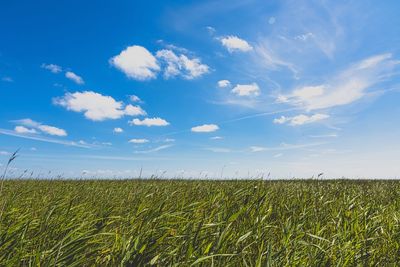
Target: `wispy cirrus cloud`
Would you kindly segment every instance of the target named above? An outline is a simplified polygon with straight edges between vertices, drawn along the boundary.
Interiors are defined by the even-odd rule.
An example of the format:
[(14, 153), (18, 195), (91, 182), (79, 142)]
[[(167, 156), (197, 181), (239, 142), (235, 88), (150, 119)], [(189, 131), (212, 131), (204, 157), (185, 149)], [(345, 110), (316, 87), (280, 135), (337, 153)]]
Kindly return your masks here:
[(50, 143), (59, 144), (63, 145), (70, 146), (85, 148), (89, 148), (93, 147), (92, 145), (88, 144), (80, 144), (79, 142), (50, 138), (45, 136), (37, 135), (29, 135), (10, 130), (4, 129), (0, 129), (0, 134), (2, 134), (27, 139), (45, 142)]
[(152, 153), (167, 149), (173, 146), (173, 144), (166, 144), (168, 145), (163, 145), (153, 148), (146, 150), (142, 150), (134, 151), (134, 153), (138, 153), (139, 154), (144, 153), (144, 154), (148, 153)]
[(144, 138), (139, 139), (135, 138), (136, 139), (131, 139), (127, 142), (135, 144), (141, 144), (148, 143), (149, 141), (148, 139), (144, 139)]
[(209, 151), (216, 153), (228, 153), (232, 152), (232, 150), (228, 148), (216, 147), (208, 147), (203, 149)]
[(275, 147), (255, 146), (250, 146), (249, 148), (250, 152), (257, 152), (272, 151), (291, 150), (300, 149), (305, 148), (318, 146), (323, 145), (328, 143), (326, 142), (316, 142), (316, 143), (296, 144), (291, 144), (283, 143), (279, 146)]
[(400, 64), (400, 61), (393, 58), (392, 54), (388, 53), (369, 57), (353, 64), (328, 80), (322, 84), (312, 85), (299, 87), (295, 89), (290, 93), (285, 95), (281, 95), (277, 97), (277, 102), (290, 104), (291, 105), (301, 107), (310, 111), (331, 108), (350, 104), (359, 100), (367, 96), (371, 93), (375, 86), (383, 82), (389, 78), (397, 74), (396, 70)]

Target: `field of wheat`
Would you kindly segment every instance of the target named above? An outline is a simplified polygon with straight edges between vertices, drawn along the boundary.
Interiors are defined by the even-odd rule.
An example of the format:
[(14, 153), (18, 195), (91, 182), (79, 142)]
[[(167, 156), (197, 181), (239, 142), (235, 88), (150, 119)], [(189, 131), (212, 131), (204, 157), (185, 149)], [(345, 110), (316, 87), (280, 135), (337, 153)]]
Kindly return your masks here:
[(144, 265), (169, 266), (315, 266), (391, 265), (400, 262), (400, 181), (352, 181), (344, 180), (320, 181), (316, 180), (266, 181), (215, 181), (179, 180), (5, 180), (1, 196), (0, 231), (0, 265), (15, 266), (140, 266)]

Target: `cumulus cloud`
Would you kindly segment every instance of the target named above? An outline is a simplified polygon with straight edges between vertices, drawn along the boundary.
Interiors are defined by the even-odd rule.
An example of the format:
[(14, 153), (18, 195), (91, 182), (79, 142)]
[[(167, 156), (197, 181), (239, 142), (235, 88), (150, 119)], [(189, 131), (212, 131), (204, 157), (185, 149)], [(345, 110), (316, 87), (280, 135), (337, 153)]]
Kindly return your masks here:
[(109, 60), (110, 64), (125, 73), (127, 77), (138, 80), (147, 80), (156, 78), (159, 71), (162, 71), (166, 79), (173, 77), (180, 76), (186, 79), (192, 79), (197, 78), (209, 72), (209, 66), (202, 63), (200, 58), (191, 57), (186, 54), (189, 53), (186, 49), (170, 45), (165, 46), (169, 49), (164, 49), (157, 51), (154, 55), (144, 47), (136, 45), (128, 47), (119, 54)]
[(53, 102), (57, 105), (64, 107), (68, 110), (79, 112), (83, 112), (86, 118), (95, 121), (102, 121), (108, 119), (119, 119), (125, 115), (132, 116), (144, 115), (147, 113), (138, 106), (128, 105), (124, 106), (124, 103), (120, 101), (116, 101), (113, 97), (104, 95), (91, 91), (82, 91), (84, 92), (67, 93), (62, 97), (53, 99)]
[(120, 70), (129, 78), (137, 80), (147, 80), (151, 79), (156, 78), (157, 73), (160, 69), (159, 65), (156, 58), (144, 47), (136, 45), (128, 47), (119, 54), (113, 57), (109, 60), (110, 64)]
[(47, 64), (43, 63), (41, 66), (41, 68), (48, 70), (53, 73), (60, 73), (62, 71), (62, 67), (55, 64)]
[(113, 132), (116, 133), (121, 133), (125, 131), (121, 128), (119, 127), (118, 127), (117, 127), (113, 129)]
[(82, 79), (83, 78), (74, 73), (70, 71), (68, 71), (65, 73), (65, 77), (80, 85), (83, 85), (84, 84), (84, 80)]
[(205, 124), (200, 126), (192, 127), (191, 130), (193, 132), (202, 133), (213, 132), (218, 130), (219, 128), (219, 126), (214, 124)]
[(260, 89), (257, 83), (254, 83), (250, 84), (242, 84), (244, 85), (239, 84), (234, 87), (231, 91), (233, 93), (239, 96), (256, 96), (260, 95)]
[(314, 110), (325, 109), (350, 104), (370, 94), (369, 89), (373, 89), (373, 87), (388, 78), (396, 74), (395, 68), (399, 65), (399, 61), (392, 59), (392, 55), (388, 53), (370, 57), (354, 64), (322, 84), (317, 85), (305, 86), (294, 89), (290, 94), (278, 96), (277, 102), (286, 103), (297, 106), (302, 107), (307, 110)]
[(218, 87), (221, 88), (225, 88), (230, 86), (231, 84), (229, 80), (221, 80), (217, 82)]
[(296, 126), (316, 122), (329, 118), (329, 115), (325, 114), (315, 114), (310, 116), (302, 114), (292, 117), (288, 117), (282, 116), (279, 118), (274, 119), (273, 123), (278, 124), (283, 124), (287, 123), (292, 126)]
[(27, 134), (34, 134), (38, 132), (35, 129), (29, 128), (22, 126), (16, 126), (14, 129), (14, 130), (16, 133)]
[(173, 77), (179, 75), (187, 79), (193, 79), (201, 76), (209, 72), (209, 67), (206, 65), (201, 63), (201, 60), (198, 58), (190, 58), (183, 54), (177, 55), (173, 50), (164, 49), (156, 52), (156, 57), (163, 61), (166, 65), (164, 72), (164, 77), (167, 78)]
[(55, 126), (44, 125), (40, 125), (38, 128), (43, 132), (50, 135), (59, 136), (67, 136), (67, 135), (66, 131), (60, 128), (54, 127)]
[(125, 108), (125, 115), (133, 116), (146, 115), (147, 113), (139, 106), (134, 106), (130, 104), (128, 104)]
[[(27, 119), (23, 119), (12, 121), (15, 123), (21, 125), (16, 126), (14, 129), (15, 132), (19, 134), (36, 134), (40, 132), (43, 133), (50, 135), (57, 136), (67, 136), (67, 132), (63, 129), (56, 127), (48, 125), (43, 124), (39, 122), (37, 122), (29, 118), (25, 118)], [(29, 127), (31, 128), (26, 128)]]
[(231, 53), (239, 51), (242, 52), (247, 52), (253, 50), (253, 47), (246, 41), (236, 36), (230, 35), (231, 36), (227, 36), (219, 38), (220, 41), (225, 48)]
[(148, 143), (150, 141), (146, 139), (132, 139), (128, 141), (129, 143), (140, 144)]
[(157, 117), (153, 118), (146, 118), (142, 120), (138, 119), (134, 119), (130, 121), (129, 120), (129, 124), (139, 126), (145, 126), (149, 127), (154, 126), (168, 126), (169, 124), (170, 123), (165, 120)]

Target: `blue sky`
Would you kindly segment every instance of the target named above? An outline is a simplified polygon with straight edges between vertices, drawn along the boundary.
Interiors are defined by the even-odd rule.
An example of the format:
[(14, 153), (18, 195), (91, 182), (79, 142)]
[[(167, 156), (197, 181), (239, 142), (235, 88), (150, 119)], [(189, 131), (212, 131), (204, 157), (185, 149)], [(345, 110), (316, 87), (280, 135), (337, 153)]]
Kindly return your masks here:
[(27, 169), (34, 172), (33, 176), (94, 177), (136, 177), (142, 167), (145, 176), (153, 174), (169, 177), (252, 177), (267, 176), (284, 178), (307, 177), (323, 172), (325, 177), (400, 178), (399, 156), (400, 152), (400, 22), (398, 1), (234, 1), (95, 1), (3, 1), (0, 6), (0, 160), (2, 169), (12, 151), (21, 148), (20, 155), (11, 171), (15, 176)]

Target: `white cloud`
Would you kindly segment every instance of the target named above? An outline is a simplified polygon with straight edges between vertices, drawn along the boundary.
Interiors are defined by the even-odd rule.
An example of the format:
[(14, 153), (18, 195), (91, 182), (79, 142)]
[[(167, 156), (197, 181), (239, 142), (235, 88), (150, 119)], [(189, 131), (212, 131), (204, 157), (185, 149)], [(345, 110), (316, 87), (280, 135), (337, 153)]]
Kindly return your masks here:
[(6, 151), (0, 151), (0, 155), (5, 155), (3, 156), (10, 155), (10, 153)]
[(41, 68), (51, 71), (53, 73), (60, 73), (62, 71), (62, 67), (55, 64), (47, 64), (43, 63), (41, 66)]
[(164, 150), (173, 146), (174, 145), (171, 144), (167, 145), (162, 145), (152, 149), (139, 151), (135, 151), (135, 153), (150, 153), (157, 152), (163, 150)]
[(351, 66), (329, 80), (325, 83), (319, 85), (307, 86), (297, 88), (287, 95), (281, 95), (277, 101), (284, 102), (301, 107), (307, 110), (316, 110), (330, 108), (350, 104), (368, 95), (370, 89), (387, 78), (396, 74), (394, 68), (398, 65), (400, 61), (392, 60), (392, 54), (381, 54), (363, 60)]
[(318, 135), (311, 135), (308, 137), (315, 138), (335, 138), (339, 136), (335, 133), (331, 133), (333, 134)]
[(73, 141), (55, 139), (46, 137), (47, 136), (35, 135), (29, 135), (18, 133), (14, 131), (4, 129), (0, 129), (0, 134), (3, 134), (11, 136), (23, 138), (33, 140), (51, 143), (59, 144), (63, 145), (70, 146), (85, 148), (89, 148), (94, 147), (91, 145), (83, 145)]
[(129, 98), (131, 102), (141, 102), (141, 100), (138, 96), (134, 95), (130, 95)]
[(167, 138), (163, 141), (166, 142), (175, 142), (175, 139), (171, 138)]
[(118, 127), (117, 127), (113, 129), (113, 132), (116, 133), (121, 133), (125, 131), (121, 128), (119, 127)]
[(298, 78), (298, 71), (295, 65), (292, 63), (282, 59), (283, 57), (279, 56), (270, 46), (270, 44), (268, 41), (264, 41), (259, 44), (255, 47), (256, 57), (257, 62), (260, 62), (262, 66), (272, 70), (277, 70), (281, 67), (283, 67), (289, 69), (293, 74), (295, 78)]
[(319, 146), (324, 144), (326, 143), (316, 143), (296, 144), (290, 144), (282, 143), (280, 146), (274, 147), (253, 146), (250, 147), (250, 151), (253, 152), (273, 151), (292, 150), (306, 148), (310, 147)]
[(210, 147), (209, 148), (205, 148), (205, 150), (207, 150), (211, 151), (215, 153), (227, 153), (232, 152), (232, 150), (227, 148), (226, 148)]
[(71, 110), (77, 112), (83, 112), (86, 118), (95, 121), (100, 121), (108, 119), (118, 119), (126, 115), (133, 116), (142, 115), (146, 114), (144, 110), (137, 106), (128, 105), (124, 107), (123, 102), (117, 101), (110, 96), (105, 96), (101, 94), (91, 91), (82, 91), (84, 92), (66, 93), (63, 97), (54, 99), (53, 102), (57, 105), (64, 107), (68, 110)]
[[(38, 130), (43, 133), (51, 135), (60, 136), (67, 136), (67, 132), (63, 129), (56, 127), (48, 125), (43, 124), (35, 121), (29, 118), (25, 118), (27, 119), (22, 119), (13, 121), (14, 123), (21, 124), (21, 125), (16, 126), (14, 130), (16, 133), (23, 134), (37, 134)], [(32, 128), (27, 128), (27, 127), (31, 127)]]
[(268, 148), (259, 146), (251, 146), (250, 148), (251, 152), (260, 152), (268, 150)]
[(276, 118), (272, 121), (276, 124), (283, 124), (285, 123), (290, 119), (284, 116), (279, 117), (281, 118)]
[(219, 126), (214, 124), (205, 124), (200, 126), (192, 127), (191, 130), (193, 132), (204, 133), (217, 131), (219, 128)]
[(239, 84), (234, 87), (231, 91), (233, 93), (239, 96), (256, 96), (260, 95), (260, 90), (259, 86), (255, 83), (251, 83), (253, 84), (242, 84), (244, 85)]
[(58, 128), (53, 126), (45, 125), (40, 125), (38, 128), (43, 132), (49, 134), (49, 135), (62, 136), (67, 136), (67, 135), (66, 131), (60, 128)]
[(15, 132), (23, 134), (34, 134), (38, 132), (34, 129), (29, 128), (22, 126), (16, 126), (14, 129)]
[(286, 96), (282, 95), (278, 95), (275, 101), (277, 103), (285, 103), (289, 102), (289, 100)]
[(207, 26), (206, 28), (208, 32), (210, 35), (214, 35), (216, 33), (216, 29), (215, 28), (211, 26)]
[(307, 124), (323, 120), (329, 118), (329, 115), (325, 114), (316, 114), (309, 116), (302, 114), (292, 117), (288, 117), (282, 116), (279, 118), (274, 119), (273, 123), (274, 122), (276, 124), (282, 124), (287, 123), (292, 126), (296, 126), (300, 125)]
[(32, 127), (36, 128), (40, 125), (42, 124), (40, 123), (35, 121), (29, 118), (25, 118), (27, 119), (23, 119), (12, 121), (15, 123), (21, 124), (28, 127)]
[(201, 63), (201, 60), (198, 58), (194, 58), (190, 59), (184, 54), (177, 55), (171, 50), (164, 49), (157, 52), (155, 56), (166, 63), (166, 67), (164, 70), (164, 77), (168, 78), (180, 75), (187, 79), (193, 79), (201, 76), (209, 72), (209, 67), (206, 65)]
[(209, 138), (212, 140), (220, 140), (224, 138), (220, 136), (219, 136), (214, 136)]
[(226, 36), (219, 39), (222, 44), (225, 48), (227, 48), (230, 53), (238, 51), (245, 52), (251, 51), (253, 48), (248, 42), (236, 36), (231, 36)]
[(136, 45), (128, 47), (119, 54), (120, 55), (115, 56), (109, 60), (110, 64), (125, 73), (128, 78), (139, 80), (146, 80), (156, 78), (157, 73), (160, 69), (159, 65), (156, 58), (144, 47)]
[(229, 80), (221, 80), (217, 82), (218, 87), (221, 88), (225, 88), (230, 86), (231, 84)]
[(284, 155), (282, 154), (284, 153), (280, 153), (273, 155), (274, 158), (278, 158)]
[(132, 139), (128, 141), (129, 143), (140, 144), (148, 143), (150, 141), (146, 139)]
[(311, 38), (314, 37), (314, 34), (310, 32), (307, 33), (306, 33), (299, 35), (295, 36), (295, 39), (298, 40), (302, 41), (306, 41)]
[(157, 117), (153, 118), (146, 118), (142, 120), (138, 119), (134, 119), (128, 122), (130, 123), (128, 124), (140, 126), (145, 126), (149, 127), (154, 126), (168, 126), (169, 124), (170, 123), (165, 120)]
[(65, 73), (65, 77), (71, 80), (80, 85), (84, 84), (84, 80), (82, 79), (83, 78), (74, 73), (70, 71), (68, 71)]
[(147, 113), (139, 106), (134, 106), (130, 104), (128, 104), (125, 108), (125, 114), (131, 116), (147, 115)]

